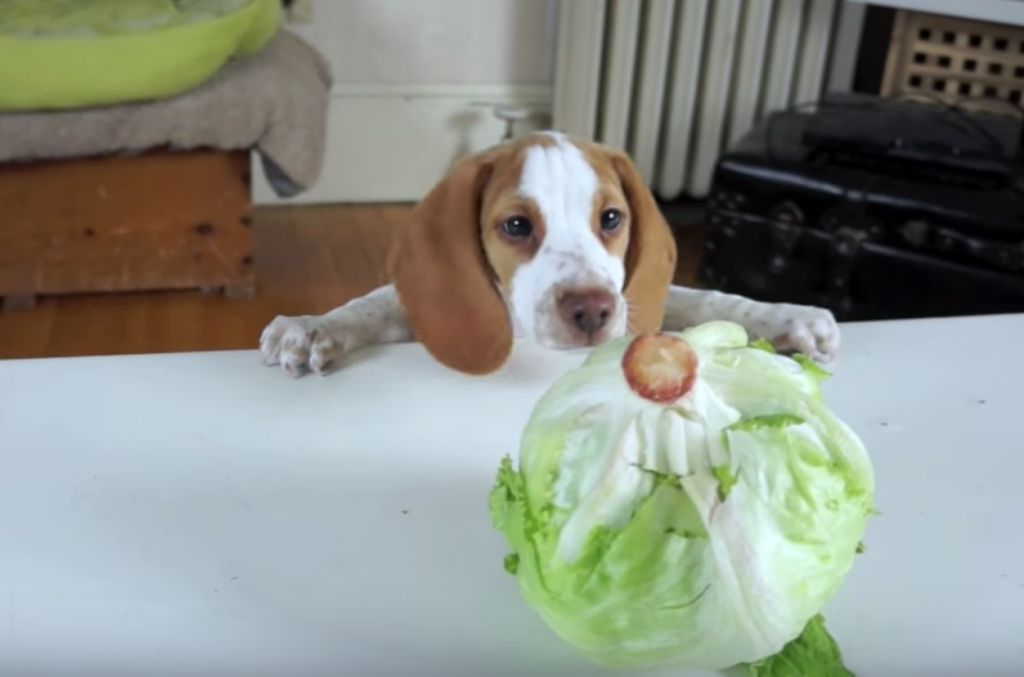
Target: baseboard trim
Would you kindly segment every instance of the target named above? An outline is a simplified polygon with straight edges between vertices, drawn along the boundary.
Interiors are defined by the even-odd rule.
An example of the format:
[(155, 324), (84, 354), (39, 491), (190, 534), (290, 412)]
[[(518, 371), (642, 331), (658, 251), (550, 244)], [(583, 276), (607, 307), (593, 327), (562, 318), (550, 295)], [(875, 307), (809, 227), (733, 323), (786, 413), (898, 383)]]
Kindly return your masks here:
[(419, 85), (415, 84), (403, 85), (377, 84), (341, 84), (334, 86), (331, 92), (332, 98), (393, 98), (478, 100), (482, 104), (512, 100), (521, 100), (547, 103), (552, 99), (553, 85)]
[(531, 118), (520, 124), (517, 131), (549, 127), (553, 92), (551, 86), (373, 85), (340, 85), (333, 88), (328, 115), (328, 136), (324, 169), (317, 184), (309, 190), (293, 198), (281, 199), (274, 195), (265, 178), (258, 158), (253, 158), (253, 200), (258, 205), (397, 202), (417, 201), (442, 177), (453, 161), (462, 155), (484, 149), (499, 141), (504, 131), (504, 122), (492, 116), (492, 107), (501, 104), (521, 105), (532, 112)]

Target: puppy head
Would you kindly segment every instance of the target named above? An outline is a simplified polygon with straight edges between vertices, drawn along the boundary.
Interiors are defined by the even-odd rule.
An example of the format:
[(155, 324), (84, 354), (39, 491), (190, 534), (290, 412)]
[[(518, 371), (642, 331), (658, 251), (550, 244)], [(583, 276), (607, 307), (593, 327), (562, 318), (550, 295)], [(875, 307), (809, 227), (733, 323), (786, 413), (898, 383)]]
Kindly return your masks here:
[(446, 177), (415, 207), (410, 223), (398, 235), (389, 263), (389, 272), (416, 338), (441, 362), (466, 374), (492, 373), (507, 360), (515, 330), (548, 347), (565, 348), (596, 345), (630, 331), (637, 333), (660, 330), (663, 302), (674, 272), (676, 251), (674, 239), (636, 168), (625, 154), (592, 143), (570, 140), (558, 134), (535, 134), (460, 160)]

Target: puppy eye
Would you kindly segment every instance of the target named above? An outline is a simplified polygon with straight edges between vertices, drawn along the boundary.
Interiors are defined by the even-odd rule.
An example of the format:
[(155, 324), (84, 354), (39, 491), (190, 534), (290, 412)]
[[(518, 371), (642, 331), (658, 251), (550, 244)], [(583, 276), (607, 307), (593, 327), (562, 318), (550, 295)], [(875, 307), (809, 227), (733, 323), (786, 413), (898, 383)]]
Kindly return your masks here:
[(532, 224), (528, 218), (521, 216), (514, 216), (504, 221), (501, 225), (501, 230), (508, 236), (513, 239), (519, 240), (529, 238), (533, 232), (533, 228)]
[(600, 216), (600, 226), (601, 230), (607, 233), (613, 232), (618, 228), (622, 221), (622, 213), (616, 209), (607, 209), (602, 212)]

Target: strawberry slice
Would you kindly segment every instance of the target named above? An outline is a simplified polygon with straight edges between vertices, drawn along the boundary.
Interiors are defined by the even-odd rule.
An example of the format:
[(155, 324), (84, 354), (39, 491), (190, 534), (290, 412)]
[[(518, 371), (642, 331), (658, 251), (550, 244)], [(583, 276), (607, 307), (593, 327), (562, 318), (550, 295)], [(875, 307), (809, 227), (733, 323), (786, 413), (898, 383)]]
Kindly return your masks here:
[(666, 334), (647, 334), (636, 337), (626, 350), (621, 362), (624, 375), (632, 390), (645, 399), (660, 403), (674, 402), (688, 393), (695, 382), (698, 362), (696, 355), (688, 344), (680, 338)]

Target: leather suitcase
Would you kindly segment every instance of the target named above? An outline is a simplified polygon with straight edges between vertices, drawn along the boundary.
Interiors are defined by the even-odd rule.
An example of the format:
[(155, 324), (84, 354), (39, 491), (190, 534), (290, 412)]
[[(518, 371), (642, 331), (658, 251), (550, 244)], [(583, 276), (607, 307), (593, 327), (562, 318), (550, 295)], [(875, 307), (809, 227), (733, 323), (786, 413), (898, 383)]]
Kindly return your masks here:
[(700, 273), (703, 285), (765, 301), (811, 304), (830, 308), (840, 320), (858, 321), (1024, 312), (1024, 175), (1019, 166), (1003, 180), (946, 167), (939, 171), (916, 171), (911, 165), (884, 162), (807, 147), (805, 132), (814, 115), (800, 112), (773, 113), (719, 158), (708, 203), (706, 222), (708, 231)]

